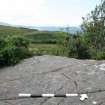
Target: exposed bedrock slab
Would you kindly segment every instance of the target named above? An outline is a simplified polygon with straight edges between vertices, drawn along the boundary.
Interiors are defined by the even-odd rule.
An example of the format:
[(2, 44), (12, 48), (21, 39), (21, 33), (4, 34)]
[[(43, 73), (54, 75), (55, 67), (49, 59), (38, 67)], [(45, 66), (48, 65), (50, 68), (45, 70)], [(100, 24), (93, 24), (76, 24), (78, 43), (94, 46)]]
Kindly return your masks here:
[(82, 102), (80, 101), (79, 97), (58, 98), (49, 98), (29, 99), (7, 100), (4, 100), (0, 101), (0, 105), (105, 105), (105, 61), (85, 60), (79, 60), (71, 58), (43, 55), (45, 56), (37, 56), (27, 59), (23, 61), (19, 64), (14, 66), (15, 67), (10, 67), (4, 68), (0, 70), (0, 98), (14, 97), (18, 95), (18, 93), (30, 93), (35, 94), (52, 93), (56, 94), (75, 93), (81, 93), (86, 92), (89, 98), (86, 100)]

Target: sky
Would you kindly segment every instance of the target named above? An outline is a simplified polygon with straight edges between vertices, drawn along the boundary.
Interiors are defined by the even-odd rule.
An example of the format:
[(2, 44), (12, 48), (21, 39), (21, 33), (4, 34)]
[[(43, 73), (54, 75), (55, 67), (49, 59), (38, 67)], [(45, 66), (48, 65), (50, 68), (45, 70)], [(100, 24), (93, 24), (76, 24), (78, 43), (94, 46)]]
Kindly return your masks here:
[(35, 26), (67, 26), (65, 25), (74, 26), (79, 26), (82, 22), (82, 17), (86, 16), (86, 14), (90, 13), (90, 11), (94, 9), (97, 3), (98, 5), (101, 0), (0, 0), (0, 22), (4, 22), (15, 25)]

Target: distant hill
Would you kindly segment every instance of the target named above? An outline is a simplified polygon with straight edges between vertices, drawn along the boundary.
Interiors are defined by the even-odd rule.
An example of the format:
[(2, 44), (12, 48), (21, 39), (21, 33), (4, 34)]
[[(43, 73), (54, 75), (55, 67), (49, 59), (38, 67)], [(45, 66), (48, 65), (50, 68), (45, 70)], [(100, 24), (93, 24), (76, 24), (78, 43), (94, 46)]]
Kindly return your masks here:
[(3, 24), (2, 26), (0, 23), (0, 36), (14, 35), (20, 35), (29, 34), (34, 32), (38, 32), (36, 31), (38, 30), (32, 29), (21, 27), (8, 26)]
[(27, 38), (33, 43), (49, 43), (54, 44), (58, 42), (62, 42), (62, 39), (63, 41), (66, 34), (58, 33), (60, 32), (50, 31), (39, 31), (36, 29), (32, 29), (20, 26), (20, 27), (7, 26), (1, 25), (0, 26), (0, 37), (6, 37), (12, 35), (12, 36), (17, 35), (23, 36)]
[(10, 24), (4, 22), (0, 22), (0, 25), (6, 26), (10, 26)]
[(28, 34), (27, 33), (29, 34), (31, 31), (32, 33), (39, 30), (40, 31), (48, 31), (52, 32), (59, 31), (67, 32), (71, 33), (82, 32), (82, 30), (79, 26), (77, 27), (69, 27), (68, 31), (67, 28), (68, 27), (54, 26), (30, 26), (16, 25), (12, 25), (4, 22), (0, 22), (0, 34), (6, 34), (4, 35), (9, 34), (26, 34), (24, 33)]
[[(16, 25), (12, 25), (4, 22), (0, 22), (0, 25), (5, 26), (10, 26), (20, 28), (34, 29), (36, 29), (40, 31), (60, 31), (67, 32), (67, 31), (66, 27), (56, 26), (30, 26)], [(78, 26), (79, 27), (69, 27), (69, 33), (73, 33), (80, 32), (83, 30)]]
[[(33, 26), (29, 26), (28, 28), (35, 29), (37, 29), (41, 31), (60, 31), (67, 32), (67, 31), (66, 27), (52, 26), (41, 26), (37, 27)], [(83, 30), (79, 27), (69, 27), (69, 33), (73, 33), (80, 32)]]

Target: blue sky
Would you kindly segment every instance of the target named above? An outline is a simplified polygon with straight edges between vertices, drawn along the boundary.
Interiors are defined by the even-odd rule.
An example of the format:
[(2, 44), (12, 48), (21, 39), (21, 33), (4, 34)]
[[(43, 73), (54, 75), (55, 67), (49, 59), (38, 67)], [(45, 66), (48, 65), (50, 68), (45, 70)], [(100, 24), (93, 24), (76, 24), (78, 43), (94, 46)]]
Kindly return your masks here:
[(89, 13), (90, 13), (90, 11), (102, 0), (0, 0), (0, 20), (1, 22), (5, 22), (16, 25), (20, 25), (43, 26), (67, 26), (65, 25), (73, 26), (77, 26), (81, 24), (82, 22), (82, 17)]

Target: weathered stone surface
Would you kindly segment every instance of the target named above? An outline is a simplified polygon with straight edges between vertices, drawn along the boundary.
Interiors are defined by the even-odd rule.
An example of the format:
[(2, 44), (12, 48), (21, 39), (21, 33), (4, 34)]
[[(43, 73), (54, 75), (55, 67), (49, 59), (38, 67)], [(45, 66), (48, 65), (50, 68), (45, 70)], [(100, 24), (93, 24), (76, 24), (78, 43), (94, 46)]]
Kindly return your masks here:
[(49, 56), (45, 55), (46, 56), (37, 56), (23, 61), (19, 64), (13, 67), (9, 67), (1, 69), (0, 72), (0, 98), (14, 97), (18, 95), (18, 93), (32, 93), (36, 94), (49, 93), (66, 94), (64, 93), (74, 93), (87, 92), (89, 98), (83, 102), (79, 101), (79, 97), (59, 98), (46, 98), (32, 99), (28, 99), (8, 100), (0, 101), (0, 105), (96, 105), (105, 105), (105, 61), (85, 60), (79, 60), (71, 58), (53, 56)]

